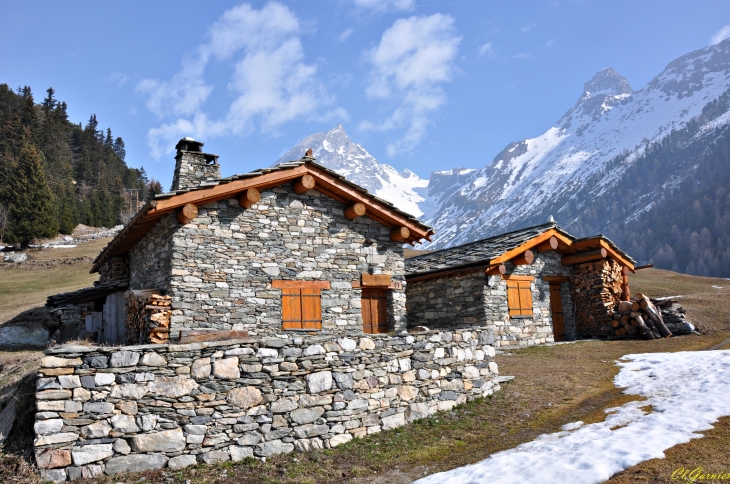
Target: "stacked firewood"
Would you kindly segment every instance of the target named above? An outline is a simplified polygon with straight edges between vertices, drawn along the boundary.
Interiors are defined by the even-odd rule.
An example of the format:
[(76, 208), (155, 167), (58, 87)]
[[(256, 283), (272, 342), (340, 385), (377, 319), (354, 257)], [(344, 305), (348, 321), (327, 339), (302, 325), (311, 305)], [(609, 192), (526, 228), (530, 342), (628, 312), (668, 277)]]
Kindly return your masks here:
[(621, 301), (613, 315), (613, 320), (611, 324), (613, 335), (609, 335), (609, 338), (613, 339), (633, 337), (649, 339), (657, 339), (661, 337), (669, 337), (673, 334), (667, 327), (663, 320), (662, 313), (647, 296), (639, 293), (635, 296), (634, 301)]
[(127, 316), (125, 321), (128, 339), (128, 343), (133, 344), (158, 343), (165, 343), (169, 341), (170, 318), (172, 313), (171, 306), (171, 297), (160, 295), (157, 290), (130, 290), (125, 293), (127, 312)]
[(127, 256), (117, 256), (109, 259), (99, 268), (100, 276), (100, 282), (105, 282), (123, 280), (129, 279), (129, 262)]
[(576, 311), (576, 322), (578, 334), (582, 337), (605, 336), (609, 334), (614, 311), (620, 300), (622, 289), (623, 274), (621, 265), (612, 260), (605, 259), (581, 264), (574, 269), (571, 275), (571, 284)]

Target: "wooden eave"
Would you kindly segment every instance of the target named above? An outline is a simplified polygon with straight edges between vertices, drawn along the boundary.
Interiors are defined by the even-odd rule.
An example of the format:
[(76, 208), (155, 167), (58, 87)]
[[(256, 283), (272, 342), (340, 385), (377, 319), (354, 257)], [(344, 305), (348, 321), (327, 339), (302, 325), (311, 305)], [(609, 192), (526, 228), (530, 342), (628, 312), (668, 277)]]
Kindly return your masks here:
[(434, 231), (392, 208), (365, 191), (359, 191), (352, 184), (308, 163), (304, 163), (295, 167), (278, 169), (273, 171), (197, 189), (148, 202), (97, 257), (90, 272), (98, 272), (99, 268), (108, 258), (126, 253), (143, 238), (164, 216), (177, 210), (187, 204), (201, 205), (235, 197), (245, 190), (253, 187), (259, 191), (288, 183), (306, 174), (312, 175), (316, 181), (314, 189), (344, 204), (364, 203), (367, 210), (365, 216), (391, 229), (407, 227), (411, 235), (402, 242), (414, 245), (424, 239), (429, 240)]

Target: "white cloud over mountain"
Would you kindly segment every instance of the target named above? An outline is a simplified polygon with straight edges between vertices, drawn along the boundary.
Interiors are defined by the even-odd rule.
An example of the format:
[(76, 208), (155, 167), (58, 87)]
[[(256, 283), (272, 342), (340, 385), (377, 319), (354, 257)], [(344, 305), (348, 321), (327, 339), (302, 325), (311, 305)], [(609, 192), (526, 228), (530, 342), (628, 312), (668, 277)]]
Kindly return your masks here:
[(421, 141), (435, 111), (447, 101), (441, 85), (451, 81), (456, 70), (455, 61), (461, 38), (456, 30), (453, 17), (440, 14), (399, 19), (383, 33), (379, 45), (366, 53), (368, 63), (372, 66), (373, 74), (366, 91), (369, 98), (383, 100), (395, 105), (393, 112), (387, 119), (379, 122), (363, 122), (360, 129), (382, 131), (405, 129), (405, 133), (397, 140), (388, 145), (387, 149), (390, 156), (411, 150)]
[[(230, 134), (245, 135), (257, 129), (274, 134), (282, 124), (298, 119), (346, 118), (347, 114), (341, 107), (324, 114), (319, 107), (331, 105), (334, 100), (318, 77), (316, 65), (307, 62), (300, 36), (302, 32), (301, 22), (288, 7), (272, 1), (258, 10), (246, 4), (229, 9), (208, 29), (208, 40), (183, 59), (181, 70), (169, 80), (145, 79), (137, 84), (136, 91), (147, 97), (147, 107), (163, 121), (163, 125), (149, 130), (148, 139), (153, 155), (158, 157), (167, 152), (179, 136), (188, 135), (203, 138), (212, 138)], [(217, 119), (211, 117), (203, 110), (214, 88), (204, 77), (206, 69), (212, 62), (229, 63), (233, 70), (227, 87), (235, 95), (225, 115)]]

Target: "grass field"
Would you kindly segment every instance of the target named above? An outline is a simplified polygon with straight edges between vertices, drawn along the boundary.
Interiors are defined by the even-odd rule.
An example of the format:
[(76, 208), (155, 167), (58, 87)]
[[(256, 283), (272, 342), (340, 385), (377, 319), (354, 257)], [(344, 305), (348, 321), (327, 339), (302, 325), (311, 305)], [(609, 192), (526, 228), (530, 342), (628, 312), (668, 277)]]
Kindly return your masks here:
[[(491, 398), (476, 401), (395, 430), (356, 440), (335, 449), (305, 454), (290, 454), (269, 459), (264, 463), (254, 460), (211, 466), (200, 465), (182, 470), (149, 472), (142, 475), (106, 478), (94, 482), (135, 482), (143, 476), (147, 482), (172, 483), (271, 483), (278, 482), (301, 483), (407, 483), (425, 475), (477, 462), (498, 451), (509, 449), (545, 433), (558, 431), (562, 425), (574, 421), (595, 422), (604, 419), (604, 409), (622, 404), (634, 398), (623, 394), (612, 385), (618, 370), (614, 361), (628, 353), (730, 349), (730, 281), (687, 276), (650, 268), (631, 276), (631, 290), (654, 296), (681, 295), (690, 320), (698, 324), (704, 334), (651, 341), (605, 341), (591, 340), (559, 345), (527, 348), (496, 356), (502, 374), (517, 377)], [(610, 479), (611, 483), (648, 482), (671, 482), (671, 473), (679, 467), (730, 470), (730, 418), (725, 418), (703, 438), (669, 449), (665, 459), (655, 459), (633, 467)], [(29, 441), (27, 430), (0, 460), (0, 482), (37, 482), (28, 461), (17, 456), (27, 455)], [(5, 386), (33, 368), (39, 352), (15, 352), (0, 355), (0, 384)], [(48, 279), (45, 271), (27, 271), (25, 300), (44, 300), (47, 295), (58, 290)], [(66, 277), (60, 276), (70, 290), (86, 285), (91, 281), (81, 277), (89, 269), (73, 266)], [(13, 303), (4, 291), (0, 291), (0, 307), (12, 308)], [(0, 275), (0, 284), (7, 284), (4, 270)], [(64, 257), (80, 257), (65, 251)], [(79, 250), (93, 250), (91, 244)], [(74, 288), (71, 281), (78, 281)]]

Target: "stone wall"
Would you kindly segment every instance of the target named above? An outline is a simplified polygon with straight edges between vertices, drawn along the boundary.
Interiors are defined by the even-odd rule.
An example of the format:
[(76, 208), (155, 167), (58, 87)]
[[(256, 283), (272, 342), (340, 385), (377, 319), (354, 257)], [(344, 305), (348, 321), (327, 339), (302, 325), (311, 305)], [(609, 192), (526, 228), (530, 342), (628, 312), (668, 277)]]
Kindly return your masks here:
[(173, 233), (180, 226), (173, 213), (162, 218), (160, 222), (141, 240), (129, 251), (129, 264), (130, 268), (129, 289), (158, 289), (165, 292), (169, 285), (171, 276)]
[(171, 187), (171, 191), (174, 191), (198, 187), (203, 182), (207, 180), (216, 180), (221, 179), (220, 166), (217, 162), (217, 156), (215, 155), (192, 151), (178, 151), (176, 157), (176, 164)]
[(391, 429), (498, 390), (497, 365), (491, 361), (495, 349), (487, 345), (488, 333), (482, 329), (450, 331), (354, 339), (311, 337), (288, 333), (283, 338), (175, 345), (153, 345), (121, 347), (60, 347), (47, 350), (39, 371), (36, 398), (35, 443), (36, 461), (45, 479), (61, 481), (128, 471), (182, 467), (200, 462), (211, 463), (333, 447), (359, 437)]
[[(352, 287), (353, 281), (358, 281), (363, 272), (390, 274), (393, 281), (404, 281), (403, 244), (390, 241), (388, 228), (365, 216), (349, 222), (343, 215), (344, 204), (313, 190), (297, 196), (288, 184), (262, 192), (260, 201), (248, 209), (241, 208), (235, 198), (199, 206), (198, 218), (182, 227), (171, 215), (167, 222), (172, 238), (170, 281), (166, 288), (173, 299), (171, 337), (175, 338), (181, 329), (200, 328), (247, 330), (253, 337), (281, 332), (281, 290), (270, 287), (272, 280), (329, 281), (332, 288), (321, 292), (323, 334), (358, 334), (362, 332), (361, 291)], [(146, 279), (134, 275), (139, 264), (153, 264), (148, 259), (166, 257), (162, 251), (142, 258), (141, 253), (164, 244), (164, 237), (152, 244), (166, 230), (159, 226), (140, 244), (140, 257), (131, 257), (134, 282)], [(406, 327), (404, 290), (392, 290), (388, 298), (390, 329), (398, 332)], [(132, 282), (131, 289), (144, 288)]]
[[(445, 277), (407, 283), (409, 326), (423, 325), (432, 328), (452, 328), (475, 323), (492, 331), (494, 336), (494, 345), (498, 347), (522, 347), (554, 341), (550, 303), (549, 282), (543, 280), (542, 276), (570, 276), (571, 267), (563, 266), (559, 255), (555, 250), (536, 254), (535, 259), (531, 265), (516, 266), (506, 262), (507, 274), (530, 275), (536, 277), (531, 286), (533, 297), (533, 318), (518, 318), (510, 316), (507, 301), (507, 281), (499, 276), (486, 277), (482, 271), (456, 277)], [(565, 326), (566, 340), (575, 339), (575, 322), (572, 299), (569, 284), (564, 282), (561, 287)]]

